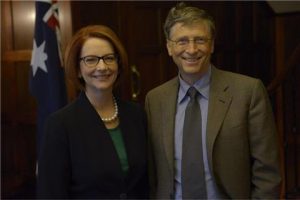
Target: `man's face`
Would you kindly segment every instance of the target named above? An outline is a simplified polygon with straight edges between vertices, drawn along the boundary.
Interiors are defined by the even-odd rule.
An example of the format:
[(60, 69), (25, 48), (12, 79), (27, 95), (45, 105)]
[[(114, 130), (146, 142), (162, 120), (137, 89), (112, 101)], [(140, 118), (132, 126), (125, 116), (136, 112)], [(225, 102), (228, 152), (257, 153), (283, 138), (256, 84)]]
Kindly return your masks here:
[(210, 62), (210, 57), (214, 50), (214, 41), (212, 38), (209, 27), (207, 23), (203, 21), (199, 21), (191, 24), (185, 25), (178, 23), (173, 26), (170, 31), (169, 39), (167, 42), (167, 47), (169, 55), (172, 56), (175, 63), (178, 67), (180, 75), (185, 81), (191, 85), (196, 81), (200, 79), (204, 73), (208, 70)]

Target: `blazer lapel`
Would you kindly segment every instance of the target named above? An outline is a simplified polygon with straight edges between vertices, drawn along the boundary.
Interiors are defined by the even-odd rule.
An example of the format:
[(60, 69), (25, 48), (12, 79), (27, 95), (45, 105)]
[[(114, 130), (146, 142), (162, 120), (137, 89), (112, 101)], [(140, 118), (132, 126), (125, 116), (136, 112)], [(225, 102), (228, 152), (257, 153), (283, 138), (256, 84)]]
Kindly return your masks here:
[(173, 174), (174, 162), (174, 131), (175, 121), (176, 107), (178, 88), (179, 83), (177, 77), (171, 81), (169, 86), (166, 89), (165, 94), (161, 100), (162, 121), (163, 119), (162, 128), (163, 132), (162, 137), (163, 142), (167, 159), (170, 172)]
[[(100, 117), (97, 112), (89, 101), (85, 93), (81, 91), (79, 98), (80, 108), (80, 120), (81, 118), (80, 125), (85, 127), (84, 134), (89, 135), (88, 138), (92, 138), (91, 141), (91, 145), (97, 145), (97, 152), (101, 152), (102, 154), (97, 156), (101, 157), (106, 163), (110, 163), (106, 165), (113, 169), (120, 179), (124, 179), (121, 166), (118, 155), (108, 131)], [(102, 148), (103, 149), (107, 149), (105, 150), (110, 153), (103, 152)]]
[(209, 105), (208, 109), (207, 134), (207, 142), (208, 158), (210, 167), (212, 168), (212, 155), (214, 143), (218, 134), (227, 112), (230, 105), (231, 104), (232, 96), (229, 91), (229, 85), (225, 78), (221, 75), (221, 71), (220, 71), (214, 67), (212, 67), (212, 71), (210, 88)]

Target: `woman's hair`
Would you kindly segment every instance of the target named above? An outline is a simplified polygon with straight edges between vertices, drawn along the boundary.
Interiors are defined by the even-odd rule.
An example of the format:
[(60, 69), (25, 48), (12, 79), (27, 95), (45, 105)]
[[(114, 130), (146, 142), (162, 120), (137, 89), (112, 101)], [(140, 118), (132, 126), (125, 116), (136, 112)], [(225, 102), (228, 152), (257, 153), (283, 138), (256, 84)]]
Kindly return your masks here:
[(200, 9), (196, 7), (189, 7), (184, 4), (186, 3), (180, 2), (182, 3), (178, 3), (175, 7), (171, 8), (166, 19), (164, 26), (164, 31), (166, 39), (170, 39), (170, 32), (172, 27), (177, 23), (183, 23), (183, 25), (187, 25), (192, 24), (196, 22), (202, 21), (206, 22), (209, 26), (212, 39), (216, 38), (215, 37), (215, 23), (213, 17), (208, 13), (204, 10)]
[(118, 76), (117, 81), (118, 82), (120, 74), (124, 69), (128, 67), (128, 58), (125, 49), (117, 35), (109, 27), (102, 25), (91, 25), (81, 29), (72, 37), (71, 41), (67, 45), (64, 57), (64, 65), (67, 78), (73, 83), (75, 87), (81, 90), (85, 90), (85, 83), (83, 79), (78, 77), (80, 68), (79, 60), (81, 52), (82, 47), (85, 41), (90, 38), (99, 38), (104, 39), (111, 43), (113, 47), (115, 52), (118, 56), (118, 66), (119, 72)]

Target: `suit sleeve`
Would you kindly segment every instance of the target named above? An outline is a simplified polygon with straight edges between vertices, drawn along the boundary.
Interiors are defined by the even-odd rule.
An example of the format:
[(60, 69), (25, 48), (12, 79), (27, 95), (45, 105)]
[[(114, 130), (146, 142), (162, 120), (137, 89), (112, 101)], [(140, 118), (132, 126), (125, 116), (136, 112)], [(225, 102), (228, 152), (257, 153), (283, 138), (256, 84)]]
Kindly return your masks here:
[(38, 163), (38, 169), (37, 192), (37, 198), (41, 199), (68, 198), (68, 189), (70, 182), (71, 176), (70, 161), (68, 147), (68, 142), (67, 135), (62, 122), (57, 116), (55, 117), (53, 116), (49, 118), (46, 124), (45, 133), (43, 143), (41, 149), (41, 154)]
[(151, 121), (150, 123), (151, 118), (150, 107), (149, 97), (147, 94), (145, 102), (145, 108), (147, 116), (148, 122), (148, 140), (147, 138), (148, 144), (148, 167), (149, 175), (150, 193), (150, 198), (154, 198), (155, 197), (157, 184), (155, 183), (157, 182), (156, 177), (157, 179), (156, 170), (155, 161), (153, 153), (152, 143), (151, 134), (152, 134), (151, 127)]
[(251, 198), (258, 199), (256, 198), (264, 199), (268, 198), (277, 199), (279, 198), (280, 185), (281, 179), (279, 165), (279, 157), (278, 150), (279, 152), (278, 137), (276, 130), (271, 106), (267, 92), (261, 81), (257, 81), (255, 86), (253, 90), (250, 107), (249, 116), (249, 125), (248, 123), (249, 131), (250, 145), (252, 164), (252, 185)]

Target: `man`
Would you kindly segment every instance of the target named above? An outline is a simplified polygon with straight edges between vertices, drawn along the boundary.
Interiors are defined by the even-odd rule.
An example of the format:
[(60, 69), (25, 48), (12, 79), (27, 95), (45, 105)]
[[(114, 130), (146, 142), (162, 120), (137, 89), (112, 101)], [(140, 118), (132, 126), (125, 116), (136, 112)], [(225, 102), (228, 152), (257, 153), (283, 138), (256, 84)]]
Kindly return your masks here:
[[(210, 199), (233, 198), (279, 198), (279, 188), (281, 180), (279, 167), (277, 138), (273, 116), (268, 95), (261, 81), (250, 77), (220, 70), (213, 66), (209, 61), (214, 50), (215, 28), (214, 22), (211, 16), (203, 10), (193, 7), (186, 7), (183, 2), (169, 11), (164, 27), (168, 52), (177, 66), (179, 73), (177, 77), (154, 89), (147, 94), (145, 105), (148, 117), (151, 154), (150, 159), (152, 176), (151, 185), (154, 198), (196, 199), (205, 198)], [(193, 112), (200, 112), (200, 119), (196, 122), (187, 118), (191, 111), (187, 111), (193, 98), (188, 94), (190, 86), (196, 90), (196, 99), (192, 104), (196, 106)], [(202, 127), (197, 129), (198, 139), (185, 139), (186, 135), (198, 126), (197, 122)], [(197, 151), (189, 149), (197, 149), (194, 144), (198, 141), (202, 140)], [(194, 170), (195, 166), (200, 170)]]

